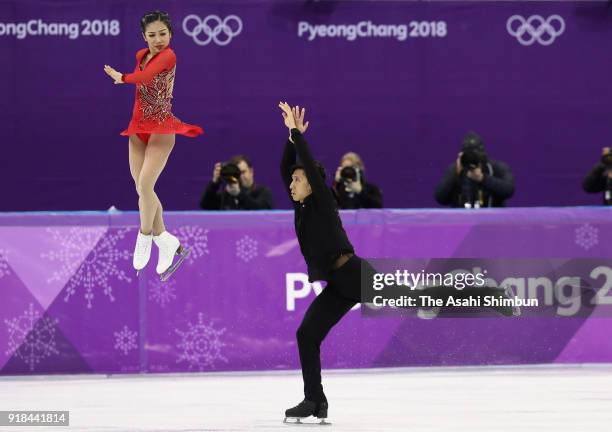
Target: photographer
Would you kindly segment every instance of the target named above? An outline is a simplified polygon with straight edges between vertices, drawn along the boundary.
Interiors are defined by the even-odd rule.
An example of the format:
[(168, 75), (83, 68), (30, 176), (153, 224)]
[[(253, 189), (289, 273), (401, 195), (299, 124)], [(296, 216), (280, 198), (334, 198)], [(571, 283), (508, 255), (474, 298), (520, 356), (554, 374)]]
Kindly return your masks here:
[(248, 157), (241, 155), (233, 157), (228, 163), (223, 164), (219, 162), (215, 164), (212, 179), (208, 184), (200, 202), (200, 207), (205, 210), (252, 210), (273, 209), (272, 194), (269, 188), (254, 183), (254, 169)]
[(456, 162), (449, 166), (445, 175), (436, 188), (435, 197), (438, 203), (455, 207), (475, 208), (486, 207), (504, 207), (504, 201), (512, 196), (514, 192), (514, 179), (509, 166), (502, 162), (488, 159), (484, 149), (484, 145), (481, 138), (475, 132), (470, 132), (464, 137), (462, 150), (459, 154)]
[(353, 152), (348, 152), (341, 159), (340, 166), (336, 169), (335, 180), (333, 186), (334, 193), (340, 209), (379, 208), (383, 207), (382, 195), (381, 191), (376, 185), (366, 182), (364, 176), (364, 165), (359, 155)]
[(585, 192), (592, 193), (599, 193), (604, 192), (603, 199), (605, 205), (612, 205), (612, 154), (609, 147), (604, 147), (602, 150), (602, 155), (601, 159), (583, 179), (582, 186)]

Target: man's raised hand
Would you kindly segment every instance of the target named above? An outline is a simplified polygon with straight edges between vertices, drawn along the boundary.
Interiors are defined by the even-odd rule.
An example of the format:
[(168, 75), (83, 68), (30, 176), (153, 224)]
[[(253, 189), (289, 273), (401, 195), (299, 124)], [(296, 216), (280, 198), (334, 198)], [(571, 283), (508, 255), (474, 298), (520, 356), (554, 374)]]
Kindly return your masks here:
[(296, 122), (293, 115), (291, 108), (287, 103), (288, 102), (279, 102), (279, 108), (281, 108), (284, 121), (286, 127), (291, 130), (291, 129), (296, 128)]
[(300, 110), (299, 106), (297, 106), (292, 108), (292, 111), (294, 119), (296, 124), (296, 127), (303, 135), (307, 129), (309, 125), (309, 122), (304, 123), (305, 109), (306, 108), (302, 108), (300, 112)]

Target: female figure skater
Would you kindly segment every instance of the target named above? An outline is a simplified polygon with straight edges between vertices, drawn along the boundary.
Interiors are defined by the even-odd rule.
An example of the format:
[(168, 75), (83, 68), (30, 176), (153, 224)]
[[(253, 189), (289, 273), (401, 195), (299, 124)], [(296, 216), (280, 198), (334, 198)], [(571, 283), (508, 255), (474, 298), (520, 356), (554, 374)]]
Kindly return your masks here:
[[(291, 108), (286, 102), (279, 105), (286, 126), (289, 130), (289, 139), (286, 144), (281, 162), (281, 176), (294, 204), (296, 233), (302, 253), (306, 262), (310, 282), (325, 280), (327, 285), (311, 304), (305, 314), (296, 334), (304, 384), (304, 400), (296, 406), (285, 411), (285, 423), (289, 419), (298, 420), (311, 416), (321, 419), (321, 424), (327, 424), (328, 402), (323, 390), (321, 378), (320, 345), (328, 333), (355, 304), (361, 302), (361, 279), (370, 280), (375, 271), (369, 263), (356, 255), (344, 229), (339, 215), (336, 201), (331, 190), (325, 183), (325, 172), (322, 166), (315, 161), (303, 136), (310, 123), (304, 123), (305, 109)], [(449, 287), (427, 287), (419, 292), (413, 291), (405, 293), (411, 296), (427, 295), (443, 299), (457, 290)], [(467, 289), (462, 291), (463, 295), (494, 295), (500, 297), (513, 298), (509, 288), (486, 287), (472, 292)], [(513, 307), (492, 308), (505, 316), (519, 315), (520, 311)]]
[[(146, 266), (150, 258), (152, 241), (159, 247), (159, 259), (156, 270), (162, 281), (166, 280), (178, 267), (189, 253), (187, 249), (183, 248), (177, 238), (165, 230), (163, 219), (163, 207), (154, 190), (154, 186), (162, 171), (174, 146), (176, 134), (194, 137), (203, 133), (202, 127), (183, 123), (171, 113), (171, 104), (176, 66), (176, 55), (169, 46), (172, 35), (172, 28), (169, 15), (159, 10), (143, 15), (140, 23), (143, 37), (148, 46), (136, 53), (136, 66), (133, 73), (122, 74), (108, 65), (104, 65), (104, 71), (113, 79), (115, 84), (129, 83), (136, 85), (136, 96), (132, 118), (127, 129), (120, 134), (129, 137), (129, 165), (139, 198), (140, 228), (137, 238), (133, 259), (133, 265), (137, 272)], [(173, 265), (174, 255), (179, 257)]]

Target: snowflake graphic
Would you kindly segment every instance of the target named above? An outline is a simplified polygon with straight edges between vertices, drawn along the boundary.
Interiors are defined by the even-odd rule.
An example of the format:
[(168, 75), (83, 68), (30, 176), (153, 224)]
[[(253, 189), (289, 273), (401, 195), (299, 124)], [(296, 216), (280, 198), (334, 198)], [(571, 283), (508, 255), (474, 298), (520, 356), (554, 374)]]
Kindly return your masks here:
[(258, 256), (258, 242), (247, 235), (244, 235), (240, 240), (236, 241), (236, 256), (242, 260), (246, 263)]
[(587, 250), (598, 244), (598, 234), (599, 230), (591, 225), (587, 223), (579, 227), (575, 231), (575, 243), (579, 246), (586, 250)]
[(103, 292), (112, 303), (115, 299), (110, 281), (111, 277), (121, 281), (131, 282), (131, 280), (119, 266), (121, 262), (130, 258), (131, 254), (128, 250), (118, 250), (116, 246), (119, 240), (124, 238), (131, 228), (119, 230), (114, 234), (106, 234), (99, 240), (94, 249), (90, 251), (88, 246), (99, 237), (101, 232), (99, 228), (91, 228), (73, 227), (66, 235), (54, 229), (47, 230), (62, 247), (61, 252), (52, 251), (48, 253), (43, 253), (41, 257), (61, 263), (59, 269), (53, 272), (47, 283), (68, 278), (67, 291), (64, 299), (65, 303), (75, 294), (77, 289), (81, 287), (85, 288), (84, 297), (87, 302), (87, 308), (91, 308), (94, 297), (94, 287), (103, 287)]
[(117, 350), (122, 351), (124, 355), (128, 355), (129, 351), (133, 349), (137, 349), (138, 347), (136, 343), (137, 331), (130, 331), (125, 324), (123, 328), (120, 332), (114, 332), (115, 340), (115, 344), (114, 348)]
[(45, 316), (41, 318), (41, 314), (34, 309), (34, 305), (30, 303), (29, 308), (23, 312), (21, 316), (11, 319), (4, 319), (9, 335), (8, 349), (5, 353), (10, 356), (15, 355), (29, 365), (30, 371), (34, 371), (35, 365), (45, 358), (54, 354), (58, 354), (55, 338), (55, 333), (58, 320)]
[(149, 300), (151, 300), (163, 307), (174, 299), (176, 298), (175, 289), (176, 281), (172, 279), (163, 283), (159, 279), (155, 278), (149, 282)]
[(198, 259), (204, 255), (209, 254), (208, 245), (208, 229), (204, 229), (199, 226), (182, 226), (177, 230), (176, 235), (184, 247), (190, 250), (190, 254), (185, 261), (190, 264), (192, 264)]
[(220, 340), (220, 336), (225, 332), (225, 328), (218, 330), (213, 327), (212, 322), (209, 326), (203, 322), (203, 313), (198, 313), (198, 321), (195, 325), (188, 323), (189, 329), (186, 331), (174, 330), (181, 338), (181, 342), (177, 344), (177, 348), (183, 351), (178, 357), (177, 364), (185, 360), (189, 365), (189, 369), (197, 368), (201, 371), (208, 367), (214, 368), (215, 361), (219, 360), (227, 362), (226, 358), (222, 356), (221, 349), (225, 344)]
[(0, 249), (0, 279), (10, 274), (11, 270), (6, 258), (8, 255), (8, 251), (5, 249)]

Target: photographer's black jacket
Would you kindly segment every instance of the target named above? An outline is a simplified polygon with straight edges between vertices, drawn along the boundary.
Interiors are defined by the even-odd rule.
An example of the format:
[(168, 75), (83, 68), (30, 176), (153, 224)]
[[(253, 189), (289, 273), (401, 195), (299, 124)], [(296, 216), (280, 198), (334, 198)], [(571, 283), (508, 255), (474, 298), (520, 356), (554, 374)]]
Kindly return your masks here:
[(210, 181), (200, 201), (200, 208), (206, 210), (257, 210), (272, 209), (273, 205), (272, 194), (269, 188), (255, 184), (251, 189), (240, 187), (240, 193), (236, 196), (231, 195), (224, 189), (219, 191), (222, 182), (216, 182)]
[(362, 192), (359, 194), (349, 194), (346, 190), (342, 182), (334, 182), (333, 190), (339, 206), (342, 209), (378, 208), (382, 208), (383, 206), (382, 192), (376, 185), (367, 182), (362, 178)]
[(296, 164), (296, 151), (312, 190), (312, 194), (307, 197), (303, 203), (293, 202), (295, 213), (295, 228), (301, 251), (306, 261), (310, 281), (327, 280), (333, 264), (341, 254), (354, 253), (353, 247), (348, 239), (339, 216), (337, 204), (332, 192), (319, 173), (307, 144), (298, 129), (291, 129), (291, 136), (294, 144), (287, 140), (285, 147), (280, 168), (282, 178), (290, 197), (291, 167)]
[[(484, 207), (504, 207), (504, 201), (510, 198), (514, 192), (514, 177), (508, 165), (500, 161), (489, 160), (488, 167), (483, 168), (484, 180), (480, 183), (480, 187), (483, 193)], [(435, 192), (435, 198), (437, 202), (443, 205), (449, 205), (453, 207), (463, 207), (462, 186), (462, 176), (456, 174), (456, 163), (452, 163), (448, 168), (444, 176), (438, 185)]]
[(582, 185), (584, 191), (590, 193), (595, 193), (602, 192), (606, 189), (607, 181), (606, 166), (600, 162), (593, 167), (591, 171), (587, 174), (583, 180)]

